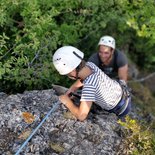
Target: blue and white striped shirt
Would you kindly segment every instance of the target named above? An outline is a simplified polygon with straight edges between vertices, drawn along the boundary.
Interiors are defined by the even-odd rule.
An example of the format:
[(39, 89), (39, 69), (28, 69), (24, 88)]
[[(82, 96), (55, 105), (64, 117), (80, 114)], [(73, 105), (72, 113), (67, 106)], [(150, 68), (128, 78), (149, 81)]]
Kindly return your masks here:
[(93, 73), (88, 76), (83, 82), (84, 85), (83, 86), (82, 92), (81, 101), (90, 101), (94, 102), (100, 106), (104, 109), (109, 110), (113, 109), (118, 103), (121, 99), (122, 95), (122, 90), (118, 82), (110, 78), (92, 62), (87, 62), (86, 65), (87, 66), (91, 69)]

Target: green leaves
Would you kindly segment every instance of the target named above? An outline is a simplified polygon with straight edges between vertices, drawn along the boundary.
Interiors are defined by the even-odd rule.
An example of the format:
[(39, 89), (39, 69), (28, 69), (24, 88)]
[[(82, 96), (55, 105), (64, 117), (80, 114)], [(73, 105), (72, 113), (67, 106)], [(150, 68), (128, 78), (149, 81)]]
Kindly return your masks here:
[[(28, 89), (37, 87), (38, 85), (44, 87), (50, 80), (54, 83), (62, 82), (62, 76), (61, 79), (53, 67), (45, 69), (45, 66), (52, 64), (52, 56), (56, 49), (64, 45), (73, 45), (85, 52), (85, 58), (91, 55), (90, 54), (96, 50), (98, 40), (102, 36), (106, 34), (115, 36), (118, 45), (130, 44), (134, 37), (134, 40), (141, 38), (148, 38), (149, 49), (153, 49), (155, 36), (154, 26), (155, 22), (154, 18), (155, 16), (153, 0), (147, 1), (148, 0), (140, 1), (135, 1), (121, 0), (117, 1), (111, 0), (97, 0), (93, 1), (79, 0), (76, 1), (64, 0), (59, 1), (55, 0), (48, 0), (44, 1), (40, 0), (1, 0), (0, 11), (1, 16), (0, 17), (0, 57), (1, 63), (0, 67), (1, 73), (0, 80), (4, 81), (6, 80), (18, 86), (23, 85)], [(135, 51), (140, 50), (141, 54), (144, 54), (142, 43), (135, 40), (134, 45)], [(153, 50), (148, 52), (148, 58), (146, 58), (147, 62), (152, 64), (148, 66), (150, 67), (155, 60), (150, 58), (153, 54)], [(138, 59), (138, 55), (134, 59)], [(38, 76), (41, 76), (43, 80)]]
[(152, 130), (149, 130), (148, 124), (145, 123), (141, 121), (141, 122), (136, 121), (138, 120), (131, 119), (128, 115), (125, 119), (125, 122), (123, 122), (119, 120), (118, 123), (123, 126), (125, 130), (124, 129), (125, 139), (124, 144), (125, 144), (127, 148), (126, 149), (126, 154), (131, 154), (135, 155), (144, 154), (154, 154), (154, 150), (153, 140), (154, 142), (153, 132), (150, 131)]

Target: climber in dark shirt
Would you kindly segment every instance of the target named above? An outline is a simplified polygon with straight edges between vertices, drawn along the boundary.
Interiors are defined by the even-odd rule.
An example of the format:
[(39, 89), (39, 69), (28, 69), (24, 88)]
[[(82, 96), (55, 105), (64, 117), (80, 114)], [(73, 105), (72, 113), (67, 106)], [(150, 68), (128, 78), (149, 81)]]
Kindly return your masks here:
[(101, 36), (99, 43), (98, 42), (99, 48), (99, 52), (93, 54), (88, 60), (89, 62), (93, 62), (95, 64), (106, 74), (110, 77), (115, 79), (122, 80), (126, 82), (127, 82), (128, 72), (128, 64), (127, 59), (124, 53), (115, 48), (115, 39), (113, 37), (109, 36), (103, 36), (102, 38)]

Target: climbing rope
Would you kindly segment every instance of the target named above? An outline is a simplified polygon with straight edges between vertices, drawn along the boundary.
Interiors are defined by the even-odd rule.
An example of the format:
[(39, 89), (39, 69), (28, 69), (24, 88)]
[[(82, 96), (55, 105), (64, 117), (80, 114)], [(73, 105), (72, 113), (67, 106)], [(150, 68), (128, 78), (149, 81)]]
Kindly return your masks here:
[(59, 105), (60, 105), (60, 101), (58, 101), (53, 105), (52, 109), (48, 112), (44, 118), (40, 123), (33, 131), (31, 134), (22, 145), (16, 153), (15, 155), (19, 155), (19, 154), (26, 145), (28, 142), (37, 131), (42, 125), (52, 112), (53, 112), (58, 109)]

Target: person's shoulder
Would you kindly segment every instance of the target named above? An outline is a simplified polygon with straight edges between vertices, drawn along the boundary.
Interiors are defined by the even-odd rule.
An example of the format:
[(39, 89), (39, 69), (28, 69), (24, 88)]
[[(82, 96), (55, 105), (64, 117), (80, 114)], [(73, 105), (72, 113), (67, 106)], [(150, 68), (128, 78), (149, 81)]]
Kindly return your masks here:
[(95, 70), (99, 69), (97, 65), (94, 63), (89, 61), (86, 63), (86, 67), (87, 66), (93, 69), (94, 70)]
[[(115, 58), (118, 65), (118, 66), (122, 66), (123, 64), (125, 65), (125, 64), (127, 64), (127, 58), (124, 52), (118, 49), (115, 50)], [(122, 65), (121, 65), (122, 64)]]
[(116, 50), (114, 52), (118, 54), (123, 54), (124, 55), (125, 54), (122, 50), (118, 49), (114, 49)]
[(122, 51), (118, 49), (115, 49), (114, 53), (115, 51), (115, 56), (119, 58), (120, 57), (126, 57), (126, 54)]
[(94, 57), (92, 58), (97, 57), (98, 57), (98, 53), (97, 52), (93, 53), (90, 57), (90, 58)]
[(92, 67), (90, 66), (94, 67), (98, 67), (92, 62), (88, 61), (87, 63), (86, 61), (86, 66), (89, 66)]
[(89, 57), (88, 61), (91, 62), (92, 62), (98, 66), (99, 64), (99, 60), (98, 53), (94, 53)]

